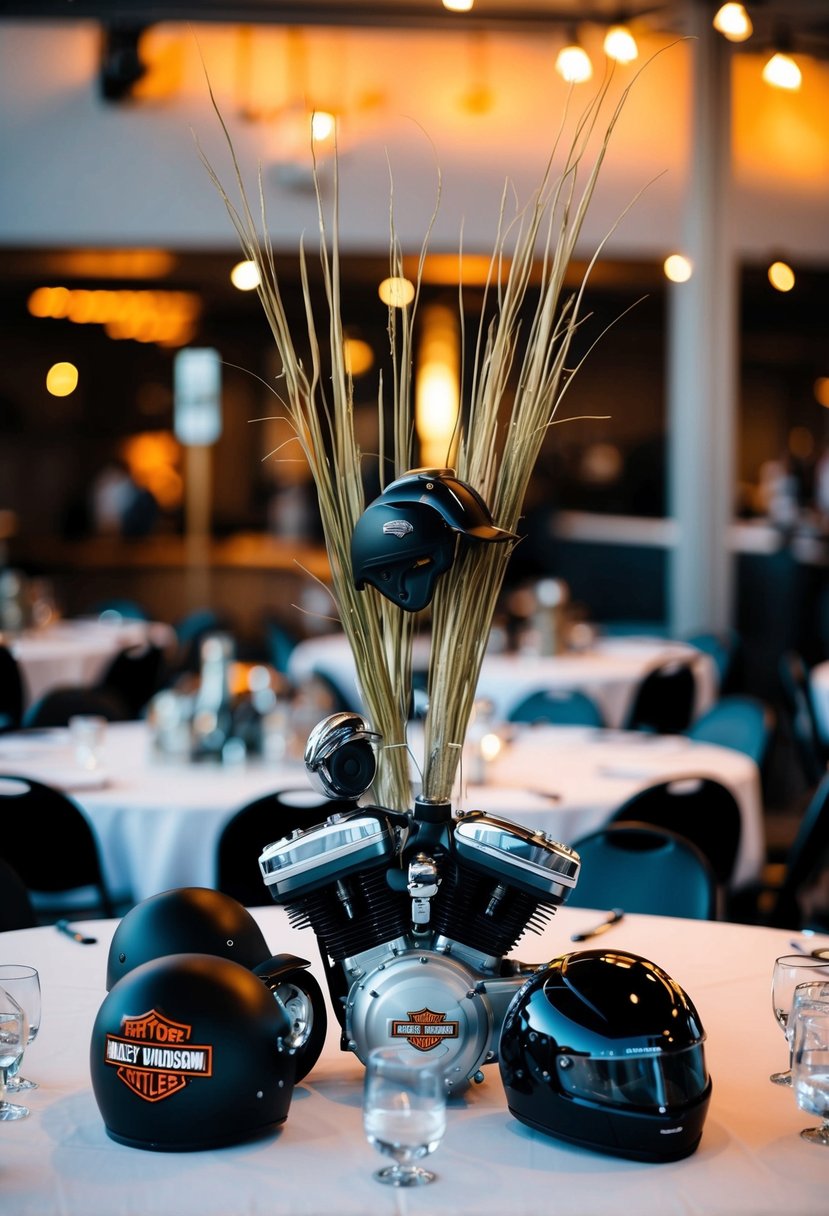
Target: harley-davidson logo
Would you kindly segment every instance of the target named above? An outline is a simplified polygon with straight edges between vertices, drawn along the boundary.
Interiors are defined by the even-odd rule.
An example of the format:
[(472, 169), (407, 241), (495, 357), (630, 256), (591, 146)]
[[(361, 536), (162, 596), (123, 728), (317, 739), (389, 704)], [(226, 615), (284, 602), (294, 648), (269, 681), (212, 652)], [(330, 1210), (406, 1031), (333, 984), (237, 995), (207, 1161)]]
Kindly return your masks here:
[(391, 534), (400, 539), (413, 532), (413, 526), (410, 522), (400, 519), (395, 519), (384, 523), (382, 530), (385, 535)]
[(213, 1049), (211, 1045), (194, 1045), (189, 1042), (192, 1032), (192, 1026), (172, 1021), (153, 1009), (140, 1017), (123, 1019), (121, 1035), (106, 1034), (105, 1061), (117, 1068), (117, 1075), (127, 1087), (144, 1100), (154, 1102), (170, 1097), (185, 1087), (190, 1077), (208, 1077), (212, 1075)]
[(394, 1038), (405, 1038), (412, 1047), (424, 1052), (431, 1050), (447, 1039), (455, 1039), (459, 1037), (459, 1021), (446, 1021), (446, 1014), (433, 1011), (427, 1008), (416, 1011), (408, 1011), (408, 1021), (393, 1019), (390, 1034)]

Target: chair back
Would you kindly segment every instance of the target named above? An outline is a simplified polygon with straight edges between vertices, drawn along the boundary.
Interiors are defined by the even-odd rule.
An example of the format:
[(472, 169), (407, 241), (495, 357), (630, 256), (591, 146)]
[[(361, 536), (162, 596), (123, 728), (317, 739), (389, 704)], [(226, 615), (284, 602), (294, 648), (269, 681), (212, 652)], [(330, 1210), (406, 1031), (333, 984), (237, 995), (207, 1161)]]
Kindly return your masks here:
[(355, 801), (325, 799), (307, 788), (275, 792), (256, 799), (237, 810), (225, 825), (218, 839), (216, 850), (216, 886), (218, 890), (234, 898), (245, 906), (263, 906), (272, 902), (262, 878), (258, 863), (261, 852), (268, 844), (290, 835), (295, 830), (306, 830), (323, 822), (329, 815), (354, 810)]
[(600, 727), (605, 725), (602, 713), (598, 706), (588, 694), (577, 690), (544, 689), (531, 693), (511, 710), (508, 715), (508, 721), (518, 723), (537, 723), (582, 725)]
[(126, 647), (119, 651), (110, 662), (96, 685), (97, 689), (115, 693), (127, 707), (129, 718), (138, 719), (152, 697), (163, 687), (166, 672), (164, 651), (159, 645), (149, 642)]
[(699, 849), (684, 837), (665, 828), (633, 821), (628, 823), (611, 823), (574, 841), (572, 846), (582, 859), (577, 887), (567, 900), (570, 906), (609, 909), (617, 906), (629, 912), (699, 919), (715, 919), (717, 903), (717, 881), (712, 869)]
[[(5, 858), (14, 868), (31, 894), (35, 907), (56, 916), (77, 913), (81, 889), (91, 889), (83, 904), (99, 916), (113, 917), (114, 908), (103, 874), (96, 834), (78, 805), (63, 791), (25, 776), (0, 775), (0, 809), (5, 827), (3, 850)], [(41, 893), (52, 898), (39, 899)]]
[(773, 926), (794, 929), (814, 929), (829, 934), (829, 773), (822, 778), (807, 806), (787, 858), (785, 872), (770, 917), (770, 922)]
[(17, 871), (6, 861), (0, 857), (0, 932), (35, 927), (38, 922), (28, 889)]
[(771, 708), (758, 698), (735, 694), (720, 698), (708, 711), (693, 722), (685, 733), (690, 738), (699, 742), (707, 742), (737, 750), (749, 756), (762, 769), (765, 763), (776, 719)]
[(95, 715), (103, 717), (108, 721), (117, 722), (130, 720), (129, 708), (115, 691), (103, 688), (92, 688), (80, 685), (63, 685), (45, 693), (25, 711), (22, 723), (23, 728), (46, 728), (66, 726), (73, 715)]
[(19, 728), (22, 719), (24, 698), (23, 681), (17, 660), (8, 647), (0, 643), (0, 733)]
[(818, 784), (826, 770), (826, 760), (811, 699), (808, 670), (804, 660), (798, 652), (790, 650), (780, 655), (778, 671), (792, 735), (807, 783), (811, 786)]
[(624, 723), (626, 729), (644, 730), (662, 734), (678, 734), (686, 730), (692, 720), (696, 693), (696, 682), (692, 662), (682, 659), (664, 661), (650, 670), (644, 675), (635, 691), (632, 702)]
[(627, 800), (611, 817), (612, 822), (638, 821), (666, 828), (691, 841), (703, 854), (711, 866), (720, 885), (727, 885), (733, 873), (741, 837), (742, 824), (739, 804), (729, 788), (717, 780), (689, 774), (645, 788)]

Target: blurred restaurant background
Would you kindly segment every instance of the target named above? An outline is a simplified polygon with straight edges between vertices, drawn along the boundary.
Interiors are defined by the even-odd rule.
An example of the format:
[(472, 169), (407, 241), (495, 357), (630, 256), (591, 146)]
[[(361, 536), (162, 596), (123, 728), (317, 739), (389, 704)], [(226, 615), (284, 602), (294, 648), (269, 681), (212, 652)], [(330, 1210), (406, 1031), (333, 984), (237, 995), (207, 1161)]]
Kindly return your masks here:
[[(123, 603), (172, 626), (205, 609), (232, 632), (240, 656), (277, 662), (272, 625), (284, 645), (337, 629), (330, 600), (318, 593), (327, 568), (312, 485), (280, 414), (275, 350), (256, 292), (232, 281), (240, 253), (226, 210), (201, 161), (202, 151), (235, 199), (233, 170), (209, 89), (233, 140), (247, 188), (255, 198), (258, 170), (285, 303), (300, 340), (306, 329), (298, 250), (304, 241), (315, 308), (325, 317), (318, 262), (319, 226), (311, 172), (311, 141), (331, 226), (336, 132), (343, 305), (358, 427), (365, 452), (379, 451), (378, 385), (389, 368), (388, 307), (378, 290), (389, 272), (390, 213), (411, 281), (428, 234), (415, 336), (414, 384), (450, 410), (464, 407), (460, 366), (470, 366), (502, 201), (508, 217), (528, 202), (554, 149), (565, 106), (583, 107), (606, 71), (605, 35), (623, 21), (636, 39), (639, 58), (613, 65), (616, 92), (636, 80), (611, 142), (571, 274), (574, 289), (594, 253), (575, 362), (584, 357), (542, 450), (504, 597), (541, 578), (565, 583), (574, 618), (595, 628), (685, 638), (704, 631), (739, 640), (739, 689), (780, 705), (779, 657), (794, 650), (809, 666), (829, 657), (829, 311), (829, 6), (821, 0), (770, 0), (750, 6), (752, 36), (735, 42), (711, 25), (718, 5), (695, 0), (651, 4), (638, 0), (478, 0), (465, 6), (432, 0), (164, 3), (0, 0), (0, 266), (0, 563), (9, 599), (22, 578), (47, 589), (54, 612), (71, 618)], [(183, 354), (206, 350), (214, 412), (188, 431)], [(558, 53), (574, 43), (588, 53), (594, 75), (580, 84), (563, 79)], [(420, 418), (421, 464), (437, 464), (444, 439)], [(774, 52), (786, 52), (797, 76), (769, 84), (764, 67)], [(379, 487), (377, 461), (366, 461), (367, 497)]]

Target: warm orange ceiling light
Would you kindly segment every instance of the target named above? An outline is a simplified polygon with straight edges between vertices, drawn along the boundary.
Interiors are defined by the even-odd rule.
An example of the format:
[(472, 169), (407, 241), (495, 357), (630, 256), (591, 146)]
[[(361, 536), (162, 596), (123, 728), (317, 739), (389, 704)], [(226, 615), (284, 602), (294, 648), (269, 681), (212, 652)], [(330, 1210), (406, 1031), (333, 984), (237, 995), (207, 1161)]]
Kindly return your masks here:
[(741, 42), (750, 38), (753, 32), (753, 24), (743, 4), (730, 2), (723, 4), (716, 13), (713, 19), (712, 26), (728, 40), (734, 42)]

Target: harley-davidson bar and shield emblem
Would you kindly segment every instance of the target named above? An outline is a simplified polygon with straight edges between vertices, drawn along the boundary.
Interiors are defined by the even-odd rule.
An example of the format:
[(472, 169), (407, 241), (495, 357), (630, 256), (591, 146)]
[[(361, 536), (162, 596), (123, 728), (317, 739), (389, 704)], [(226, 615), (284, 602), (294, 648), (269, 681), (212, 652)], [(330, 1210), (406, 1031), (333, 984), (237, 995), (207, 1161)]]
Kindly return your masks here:
[(117, 1067), (117, 1076), (128, 1088), (145, 1101), (154, 1102), (170, 1097), (185, 1087), (191, 1077), (208, 1077), (212, 1075), (213, 1046), (191, 1044), (192, 1027), (169, 1019), (154, 1009), (139, 1017), (123, 1019), (121, 1035), (106, 1034), (105, 1062)]
[(446, 1014), (433, 1011), (427, 1008), (416, 1011), (408, 1011), (408, 1021), (393, 1019), (390, 1033), (392, 1038), (404, 1038), (412, 1047), (424, 1052), (431, 1050), (447, 1039), (457, 1039), (459, 1035), (459, 1021), (446, 1021)]

